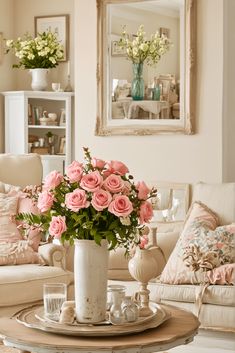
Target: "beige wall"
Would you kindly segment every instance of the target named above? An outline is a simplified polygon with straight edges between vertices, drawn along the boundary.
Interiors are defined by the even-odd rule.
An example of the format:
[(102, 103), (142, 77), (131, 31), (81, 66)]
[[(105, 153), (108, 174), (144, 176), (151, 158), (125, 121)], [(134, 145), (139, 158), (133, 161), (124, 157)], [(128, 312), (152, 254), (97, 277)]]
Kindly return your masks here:
[[(75, 127), (77, 136), (75, 150), (76, 158), (82, 158), (82, 146), (89, 146), (93, 154), (108, 159), (118, 159), (124, 161), (129, 167), (132, 173), (139, 179), (153, 179), (170, 181), (193, 182), (199, 181), (218, 182), (222, 181), (222, 86), (223, 64), (222, 52), (223, 42), (222, 27), (223, 21), (223, 0), (198, 0), (198, 28), (197, 32), (198, 50), (197, 60), (198, 74), (196, 98), (197, 102), (196, 116), (198, 132), (192, 136), (177, 135), (132, 136), (98, 137), (94, 136), (96, 113), (96, 0), (77, 0), (75, 4), (75, 16), (77, 20), (75, 30), (75, 41), (78, 45), (75, 50), (76, 64), (75, 76), (76, 88), (76, 103), (77, 107)], [(89, 13), (89, 24), (87, 20), (87, 13)]]
[(234, 63), (235, 51), (235, 25), (234, 21), (235, 11), (235, 0), (225, 0), (224, 3), (224, 83), (223, 96), (224, 100), (223, 111), (223, 138), (224, 142), (223, 149), (223, 179), (226, 181), (235, 181), (235, 136), (234, 138), (235, 130), (235, 109), (234, 105), (235, 101), (235, 89), (234, 85), (235, 81), (235, 67)]

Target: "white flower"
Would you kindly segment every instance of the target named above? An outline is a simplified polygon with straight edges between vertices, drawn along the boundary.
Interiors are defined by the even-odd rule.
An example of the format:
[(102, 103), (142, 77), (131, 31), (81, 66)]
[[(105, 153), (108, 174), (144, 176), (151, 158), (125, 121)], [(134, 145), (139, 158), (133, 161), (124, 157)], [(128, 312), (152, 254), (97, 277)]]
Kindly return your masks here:
[(120, 221), (122, 224), (123, 225), (127, 226), (131, 225), (130, 217), (120, 217)]
[(134, 63), (142, 63), (146, 60), (148, 65), (153, 65), (157, 63), (160, 59), (162, 55), (163, 55), (170, 49), (171, 43), (168, 38), (164, 36), (160, 37), (159, 33), (157, 32), (151, 35), (149, 40), (145, 37), (144, 26), (140, 24), (139, 30), (138, 28), (137, 34), (131, 42), (129, 39), (129, 35), (124, 30), (118, 43), (121, 48), (126, 50), (127, 58)]
[(14, 51), (15, 56), (19, 59), (19, 63), (13, 67), (22, 67), (27, 69), (32, 68), (52, 68), (58, 65), (58, 60), (63, 59), (63, 52), (62, 47), (55, 33), (47, 32), (48, 33), (43, 32), (38, 34), (37, 38), (34, 38), (27, 34), (21, 40), (20, 36), (17, 40), (6, 40), (6, 46)]
[(13, 40), (7, 40), (6, 42), (6, 46), (9, 47), (11, 47), (13, 43)]

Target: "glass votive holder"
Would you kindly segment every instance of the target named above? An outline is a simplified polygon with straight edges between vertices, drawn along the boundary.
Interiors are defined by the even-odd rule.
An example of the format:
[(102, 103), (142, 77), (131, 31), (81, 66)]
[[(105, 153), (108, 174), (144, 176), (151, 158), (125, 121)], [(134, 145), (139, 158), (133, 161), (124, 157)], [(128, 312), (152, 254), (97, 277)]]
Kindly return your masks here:
[(109, 319), (111, 323), (115, 325), (119, 325), (123, 323), (124, 321), (124, 315), (122, 309), (122, 302), (125, 296), (125, 292), (126, 288), (125, 286), (117, 285), (110, 285), (109, 287), (108, 285), (108, 290), (111, 294), (111, 305), (109, 315)]
[(43, 285), (43, 292), (44, 310), (44, 314), (45, 318), (56, 321), (59, 321), (60, 313), (61, 308), (63, 304), (67, 299), (67, 285), (63, 283), (48, 283)]
[(129, 322), (133, 322), (137, 321), (137, 320), (139, 316), (139, 309), (138, 305), (134, 302), (130, 296), (128, 296), (124, 298), (122, 305), (122, 310), (126, 321)]

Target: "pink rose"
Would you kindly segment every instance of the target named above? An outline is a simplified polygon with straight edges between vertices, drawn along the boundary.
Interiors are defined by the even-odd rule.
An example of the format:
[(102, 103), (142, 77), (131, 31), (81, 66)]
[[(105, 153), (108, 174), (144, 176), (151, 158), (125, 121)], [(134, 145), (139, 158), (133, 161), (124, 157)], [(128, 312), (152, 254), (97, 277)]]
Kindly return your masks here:
[(48, 210), (52, 207), (54, 200), (54, 195), (47, 190), (45, 190), (41, 193), (39, 193), (39, 195), (37, 205), (38, 209), (42, 212), (44, 212)]
[(146, 201), (142, 203), (140, 207), (140, 216), (139, 214), (140, 222), (141, 224), (149, 222), (150, 220), (153, 216), (153, 211), (152, 204), (150, 202)]
[(86, 192), (83, 190), (79, 189), (75, 189), (72, 193), (67, 193), (65, 197), (65, 204), (67, 207), (69, 209), (75, 212), (78, 212), (81, 208), (85, 208), (89, 207), (90, 203), (89, 201), (88, 203), (86, 196)]
[(74, 183), (75, 182), (79, 182), (81, 179), (83, 172), (83, 165), (80, 163), (76, 161), (73, 161), (72, 164), (69, 165), (66, 170), (66, 173), (70, 181), (70, 182)]
[(108, 207), (112, 199), (112, 197), (110, 193), (104, 190), (101, 189), (93, 193), (92, 199), (91, 202), (92, 206), (98, 211), (102, 211), (104, 209)]
[(118, 217), (128, 217), (133, 210), (133, 208), (132, 204), (127, 196), (123, 195), (117, 195), (114, 199), (110, 204), (108, 208), (109, 211)]
[(147, 236), (145, 235), (141, 237), (140, 238), (140, 242), (139, 247), (142, 249), (144, 249), (148, 243), (149, 241)]
[(52, 219), (50, 223), (49, 230), (49, 234), (54, 237), (56, 238), (60, 238), (63, 232), (64, 233), (67, 229), (67, 227), (65, 221), (65, 217), (63, 216), (52, 216)]
[(107, 175), (114, 174), (118, 174), (122, 176), (129, 172), (129, 170), (124, 163), (123, 163), (119, 161), (110, 161), (106, 163), (105, 168), (107, 169), (105, 174)]
[(136, 188), (138, 191), (138, 198), (142, 200), (146, 200), (148, 197), (148, 193), (149, 195), (150, 190), (147, 186), (144, 181), (142, 181), (137, 183)]
[(44, 189), (53, 189), (57, 187), (63, 180), (63, 176), (58, 172), (57, 171), (53, 171), (47, 175), (44, 182)]
[(124, 186), (124, 182), (120, 176), (118, 175), (113, 174), (109, 176), (104, 180), (103, 187), (107, 190), (113, 193), (117, 193), (123, 190)]
[(92, 192), (96, 191), (100, 188), (103, 181), (103, 179), (99, 171), (95, 171), (93, 172), (88, 173), (90, 174), (86, 174), (82, 177), (81, 182), (80, 184), (82, 188), (88, 191)]
[(106, 162), (100, 159), (94, 158), (92, 158), (91, 163), (94, 168), (96, 168), (103, 169), (106, 163)]

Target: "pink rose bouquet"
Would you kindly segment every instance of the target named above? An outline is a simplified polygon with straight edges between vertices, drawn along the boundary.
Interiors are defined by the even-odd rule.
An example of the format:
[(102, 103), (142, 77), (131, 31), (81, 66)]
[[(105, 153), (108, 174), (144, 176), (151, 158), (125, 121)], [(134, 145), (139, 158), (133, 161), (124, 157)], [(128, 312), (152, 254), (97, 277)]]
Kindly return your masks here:
[(55, 238), (59, 239), (63, 242), (68, 240), (72, 245), (75, 239), (85, 239), (94, 240), (98, 244), (104, 239), (108, 240), (110, 250), (119, 246), (124, 246), (128, 253), (133, 244), (138, 244), (142, 247), (146, 244), (147, 240), (143, 237), (146, 232), (146, 223), (149, 222), (153, 215), (152, 205), (150, 201), (151, 197), (156, 197), (156, 191), (153, 187), (151, 191), (144, 182), (135, 183), (127, 168), (122, 162), (116, 161), (105, 161), (96, 158), (92, 158), (88, 149), (84, 147), (85, 159), (84, 163), (80, 163), (76, 161), (72, 162), (66, 169), (65, 175), (53, 170), (45, 179), (40, 189), (37, 188), (35, 193), (29, 195), (34, 201), (40, 211), (38, 215), (22, 213), (16, 218), (24, 222), (24, 228), (26, 232), (28, 227), (39, 228), (47, 234), (49, 238)]

